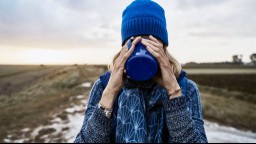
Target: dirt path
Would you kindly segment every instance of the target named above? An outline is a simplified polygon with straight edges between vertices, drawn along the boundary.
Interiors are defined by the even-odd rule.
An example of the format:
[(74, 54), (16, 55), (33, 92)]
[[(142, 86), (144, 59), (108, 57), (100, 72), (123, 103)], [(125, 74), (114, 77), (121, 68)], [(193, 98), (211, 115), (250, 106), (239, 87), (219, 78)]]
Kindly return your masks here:
[(55, 67), (46, 67), (38, 69), (27, 70), (13, 73), (8, 75), (0, 76), (0, 95), (10, 95), (21, 90), (25, 87), (27, 87), (33, 84), (42, 78), (53, 73), (55, 73), (60, 70), (66, 68), (66, 65), (65, 67), (59, 66)]

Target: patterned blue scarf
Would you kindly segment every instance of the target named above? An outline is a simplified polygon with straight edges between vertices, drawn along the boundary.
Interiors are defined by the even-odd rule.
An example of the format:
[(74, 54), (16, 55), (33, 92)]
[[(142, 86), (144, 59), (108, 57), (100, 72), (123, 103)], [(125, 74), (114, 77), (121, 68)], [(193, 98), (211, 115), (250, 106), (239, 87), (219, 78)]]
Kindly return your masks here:
[[(113, 130), (115, 139), (114, 142), (121, 143), (146, 143), (162, 143), (168, 141), (164, 141), (165, 137), (168, 133), (165, 120), (165, 115), (164, 110), (162, 105), (162, 101), (167, 99), (167, 92), (164, 88), (157, 84), (152, 81), (148, 81), (141, 83), (126, 79), (125, 85), (120, 92), (116, 101), (115, 102), (113, 114), (114, 124)], [(178, 78), (178, 82), (182, 88), (183, 94), (186, 92), (186, 74), (183, 70)], [(107, 72), (100, 77), (101, 80), (105, 86), (106, 86), (111, 72)]]

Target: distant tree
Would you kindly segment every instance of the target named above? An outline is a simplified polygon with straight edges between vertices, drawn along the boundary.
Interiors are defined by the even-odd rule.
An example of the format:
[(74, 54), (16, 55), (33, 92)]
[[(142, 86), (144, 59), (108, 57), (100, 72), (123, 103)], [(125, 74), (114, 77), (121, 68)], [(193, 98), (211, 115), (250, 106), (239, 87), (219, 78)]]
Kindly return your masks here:
[(236, 63), (238, 60), (238, 55), (233, 55), (232, 59), (233, 57), (233, 63)]
[(252, 54), (250, 56), (251, 61), (253, 65), (256, 65), (256, 53)]
[(232, 59), (233, 57), (233, 63), (238, 64), (242, 64), (242, 57), (244, 56), (240, 55), (233, 55)]

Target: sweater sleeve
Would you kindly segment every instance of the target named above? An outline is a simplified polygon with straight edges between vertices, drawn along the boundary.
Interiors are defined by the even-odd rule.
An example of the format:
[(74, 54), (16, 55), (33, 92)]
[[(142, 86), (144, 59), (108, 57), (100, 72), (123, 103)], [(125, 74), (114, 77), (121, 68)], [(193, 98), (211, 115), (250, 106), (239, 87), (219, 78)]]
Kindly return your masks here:
[(169, 133), (168, 142), (173, 143), (207, 143), (207, 140), (205, 132), (203, 119), (202, 112), (202, 108), (200, 98), (200, 94), (197, 86), (193, 81), (189, 80), (188, 79), (187, 90), (187, 94), (186, 96), (182, 96), (174, 99), (168, 100), (170, 99), (163, 101), (164, 108), (166, 115), (166, 119), (168, 131)]
[(100, 100), (104, 89), (102, 84), (100, 80), (97, 80), (94, 84), (90, 93), (88, 104), (85, 113), (84, 121), (82, 127), (75, 140), (74, 143), (109, 143), (110, 141), (110, 137), (113, 123), (112, 119), (107, 118), (102, 110), (98, 108), (98, 103)]

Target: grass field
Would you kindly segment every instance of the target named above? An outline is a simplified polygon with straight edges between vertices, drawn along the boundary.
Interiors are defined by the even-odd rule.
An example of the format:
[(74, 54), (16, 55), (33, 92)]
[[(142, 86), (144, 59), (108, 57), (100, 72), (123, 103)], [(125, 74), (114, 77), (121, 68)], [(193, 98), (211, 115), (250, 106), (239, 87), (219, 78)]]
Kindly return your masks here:
[[(80, 94), (89, 94), (90, 88), (85, 89), (81, 87), (81, 83), (88, 82), (93, 83), (107, 68), (103, 66), (77, 65), (69, 66), (8, 66), (4, 65), (0, 67), (0, 142), (9, 135), (12, 134), (11, 140), (18, 138), (21, 134), (20, 130), (26, 128), (32, 129), (40, 125), (48, 124), (52, 116), (57, 114), (61, 119), (65, 119), (66, 115), (59, 112), (73, 104), (80, 103), (75, 97)], [(255, 74), (211, 74), (192, 74), (188, 73), (188, 77), (193, 80), (199, 85), (199, 89), (201, 93), (204, 112), (204, 117), (207, 119), (239, 128), (256, 131), (256, 114), (254, 111), (256, 107), (255, 96)], [(28, 142), (41, 142), (40, 137)], [(43, 135), (49, 131), (46, 130), (38, 132)]]
[[(188, 74), (188, 78), (192, 79), (194, 81), (198, 84), (201, 94), (203, 107), (204, 117), (209, 120), (242, 129), (256, 131), (256, 114), (254, 111), (256, 107), (256, 73), (250, 73), (246, 72), (244, 73), (240, 73), (230, 74), (230, 72), (216, 73), (216, 70), (214, 70), (210, 73), (191, 73), (187, 70)], [(253, 69), (243, 69), (239, 71), (246, 71), (246, 70), (250, 71)]]
[[(24, 128), (29, 128), (33, 129), (39, 125), (44, 125), (48, 123), (53, 115), (58, 113), (64, 109), (70, 106), (71, 103), (76, 103), (72, 97), (76, 97), (77, 95), (85, 93), (89, 94), (89, 89), (86, 90), (80, 86), (84, 82), (94, 82), (100, 74), (105, 71), (105, 67), (81, 66), (46, 66), (43, 68), (31, 67), (29, 68), (27, 67), (23, 69), (18, 68), (18, 69), (13, 68), (12, 73), (17, 73), (11, 76), (7, 76), (0, 78), (1, 91), (0, 96), (0, 142), (3, 142), (3, 139), (10, 134), (14, 135), (11, 139), (16, 139), (20, 134), (20, 130)], [(28, 68), (34, 70), (22, 73), (18, 73), (19, 71), (23, 71)], [(59, 118), (65, 119), (65, 115), (60, 115)], [(40, 142), (40, 139), (35, 139), (34, 142)], [(0, 67), (1, 71), (6, 66)], [(7, 86), (3, 89), (2, 86)], [(45, 132), (41, 132), (42, 134)]]
[(208, 86), (207, 92), (208, 91), (210, 91), (215, 93), (216, 94), (222, 94), (227, 93), (226, 97), (231, 97), (250, 102), (256, 103), (256, 73), (254, 74), (214, 74), (189, 74), (188, 77), (193, 80), (199, 84), (204, 86)]
[(208, 120), (217, 122), (221, 124), (227, 125), (245, 130), (250, 130), (255, 132), (256, 130), (256, 113), (255, 115), (256, 104), (248, 102), (233, 98), (231, 96), (228, 98), (224, 96), (206, 92), (201, 90), (202, 101), (203, 107), (204, 118)]

